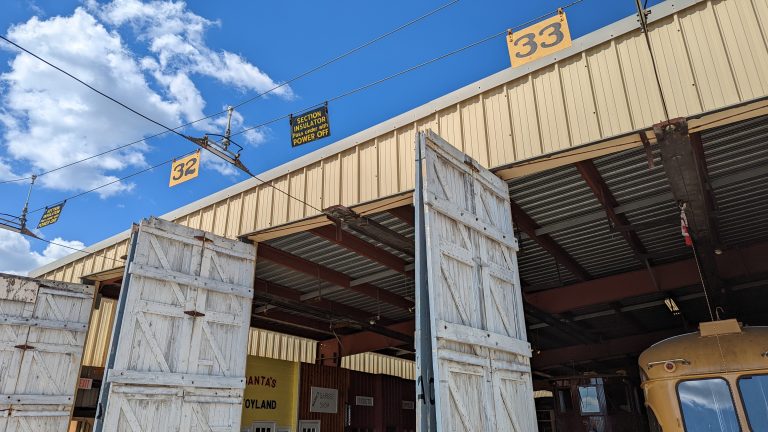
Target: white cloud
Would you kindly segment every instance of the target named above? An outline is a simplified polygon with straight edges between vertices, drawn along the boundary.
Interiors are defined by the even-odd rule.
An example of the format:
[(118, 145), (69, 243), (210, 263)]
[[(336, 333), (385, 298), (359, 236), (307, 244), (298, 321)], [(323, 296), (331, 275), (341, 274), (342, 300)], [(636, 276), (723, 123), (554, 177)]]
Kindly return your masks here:
[[(204, 39), (206, 29), (220, 23), (208, 20), (188, 10), (184, 1), (153, 1), (144, 3), (138, 0), (116, 0), (105, 5), (100, 5), (94, 0), (87, 0), (87, 7), (106, 22), (117, 27), (130, 26), (139, 37), (147, 41), (150, 51), (156, 55), (162, 73), (175, 75), (179, 73), (204, 75), (215, 79), (224, 84), (231, 85), (243, 90), (263, 92), (277, 86), (276, 82), (260, 69), (237, 54), (226, 51), (218, 52), (206, 46)], [(273, 94), (288, 98), (293, 97), (290, 86), (284, 86), (274, 91)]]
[[(277, 84), (267, 74), (237, 54), (208, 48), (204, 39), (206, 29), (219, 24), (190, 12), (184, 2), (119, 0), (104, 4), (86, 0), (86, 5), (75, 10), (72, 15), (42, 19), (35, 17), (8, 29), (8, 37), (67, 71), (163, 124), (176, 125), (203, 117), (206, 101), (194, 81), (199, 76), (211, 77), (222, 84), (251, 92), (265, 91)], [(17, 53), (9, 63), (10, 69), (0, 75), (0, 129), (2, 135), (0, 161), (0, 178), (42, 172), (161, 131), (159, 127), (127, 111), (27, 54)], [(64, 191), (82, 191), (113, 181), (123, 174), (148, 166), (145, 156), (151, 148), (143, 142), (138, 144), (42, 177), (38, 181), (42, 186)], [(148, 54), (138, 59), (120, 31), (131, 29)], [(198, 130), (223, 133), (225, 118), (220, 117), (194, 125)], [(98, 191), (103, 198), (132, 190), (134, 184), (121, 182)], [(243, 142), (256, 145), (265, 139), (263, 133), (252, 132), (244, 136)], [(244, 126), (244, 120), (238, 112), (233, 118), (233, 131)], [(291, 88), (286, 86), (274, 93), (284, 98), (292, 97)], [(225, 165), (216, 165), (217, 171), (232, 175)], [(11, 172), (11, 160), (16, 172)]]
[(86, 246), (80, 241), (68, 241), (57, 237), (52, 241), (63, 246), (50, 244), (40, 253), (32, 250), (29, 240), (20, 234), (5, 230), (0, 230), (0, 272), (13, 274), (26, 275), (29, 271), (75, 252), (65, 246), (78, 249), (82, 249)]

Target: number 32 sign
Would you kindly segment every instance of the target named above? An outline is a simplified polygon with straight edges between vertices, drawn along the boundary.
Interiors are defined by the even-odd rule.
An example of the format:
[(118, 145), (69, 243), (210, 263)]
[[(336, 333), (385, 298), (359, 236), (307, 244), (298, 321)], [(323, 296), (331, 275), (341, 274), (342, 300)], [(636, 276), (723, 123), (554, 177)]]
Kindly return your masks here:
[(508, 32), (507, 41), (512, 67), (517, 67), (571, 46), (571, 38), (565, 12), (559, 11), (557, 15), (521, 30), (513, 32)]
[(199, 150), (194, 153), (183, 158), (173, 161), (170, 174), (169, 187), (172, 187), (179, 184), (197, 177), (199, 172), (200, 150)]

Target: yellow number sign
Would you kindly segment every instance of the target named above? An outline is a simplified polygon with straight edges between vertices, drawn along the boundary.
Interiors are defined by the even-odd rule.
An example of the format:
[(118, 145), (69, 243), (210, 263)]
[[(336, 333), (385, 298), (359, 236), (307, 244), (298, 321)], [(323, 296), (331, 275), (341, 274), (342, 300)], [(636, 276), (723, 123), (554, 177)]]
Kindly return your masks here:
[(169, 184), (169, 188), (179, 184), (197, 177), (199, 172), (200, 150), (183, 158), (176, 160), (172, 163)]
[(508, 33), (507, 40), (510, 58), (512, 67), (518, 67), (571, 46), (571, 37), (565, 13), (560, 11), (557, 15), (518, 31)]

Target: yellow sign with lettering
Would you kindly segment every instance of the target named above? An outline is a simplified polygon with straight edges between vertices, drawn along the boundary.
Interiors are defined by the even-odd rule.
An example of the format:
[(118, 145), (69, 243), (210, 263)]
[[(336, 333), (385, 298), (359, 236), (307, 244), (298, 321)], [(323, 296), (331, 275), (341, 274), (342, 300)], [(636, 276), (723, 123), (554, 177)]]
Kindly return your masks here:
[(60, 203), (50, 207), (46, 207), (37, 227), (39, 229), (57, 222), (60, 216), (66, 201)]
[(325, 106), (306, 112), (296, 116), (291, 115), (290, 119), (292, 147), (294, 147), (330, 136), (330, 129), (327, 104)]
[(296, 431), (297, 423), (299, 363), (284, 361), (248, 355), (246, 367), (246, 385), (243, 399), (242, 428), (247, 429), (253, 422), (260, 421), (275, 422), (279, 428), (288, 428), (292, 431)]
[(508, 48), (512, 67), (518, 67), (571, 46), (571, 37), (565, 13), (560, 10), (557, 15), (518, 31), (509, 31), (507, 37)]
[(200, 154), (200, 149), (194, 153), (183, 158), (173, 161), (171, 168), (169, 187), (171, 187), (192, 179), (198, 176), (199, 172)]

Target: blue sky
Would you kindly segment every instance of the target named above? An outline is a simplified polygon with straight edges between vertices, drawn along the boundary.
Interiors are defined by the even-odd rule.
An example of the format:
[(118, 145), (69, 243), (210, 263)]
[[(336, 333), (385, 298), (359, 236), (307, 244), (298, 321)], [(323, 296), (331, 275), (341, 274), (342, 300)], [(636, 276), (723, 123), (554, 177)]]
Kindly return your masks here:
[[(340, 0), (329, 2), (202, 1), (174, 2), (35, 0), (7, 0), (0, 21), (2, 33), (143, 112), (174, 126), (253, 96), (260, 91), (292, 77), (435, 8), (448, 0), (371, 2)], [(0, 180), (34, 173), (156, 133), (161, 129), (98, 97), (69, 79), (0, 42)], [(282, 89), (282, 94), (271, 95), (239, 108), (236, 130), (285, 115), (514, 26), (566, 4), (561, 1), (462, 1), (353, 55)], [(256, 174), (336, 141), (510, 66), (503, 36), (492, 41), (329, 105), (333, 137), (296, 148), (290, 147), (288, 120), (280, 121), (244, 139), (243, 162)], [(131, 223), (149, 215), (160, 215), (245, 179), (225, 166), (209, 160), (198, 178), (169, 190), (167, 186), (169, 166), (135, 177), (117, 187), (69, 201), (59, 222), (41, 231), (47, 239), (88, 245), (128, 228)], [(193, 145), (175, 136), (152, 139), (110, 157), (68, 168), (46, 178), (34, 189), (30, 206), (34, 209), (194, 149)], [(633, 0), (586, 0), (567, 10), (572, 36), (577, 38), (635, 12)], [(67, 253), (35, 240), (24, 240), (0, 231), (0, 271), (20, 272)], [(23, 183), (0, 184), (0, 213), (19, 214), (28, 185)], [(201, 135), (206, 131), (224, 133), (220, 123), (210, 122), (184, 131), (191, 135)], [(36, 225), (39, 212), (30, 218)]]

